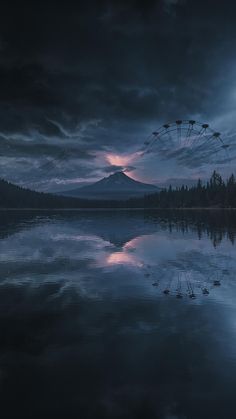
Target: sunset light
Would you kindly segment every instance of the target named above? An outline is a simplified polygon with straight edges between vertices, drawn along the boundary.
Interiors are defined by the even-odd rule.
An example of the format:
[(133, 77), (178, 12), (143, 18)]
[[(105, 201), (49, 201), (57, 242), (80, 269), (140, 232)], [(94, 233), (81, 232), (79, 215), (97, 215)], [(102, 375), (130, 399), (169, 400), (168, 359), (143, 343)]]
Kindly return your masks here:
[(127, 166), (131, 164), (135, 161), (140, 157), (140, 153), (138, 152), (133, 153), (128, 155), (121, 155), (113, 153), (107, 153), (105, 157), (108, 163), (115, 166)]
[(143, 266), (141, 262), (137, 260), (135, 256), (129, 253), (125, 252), (115, 252), (113, 253), (112, 253), (108, 256), (106, 261), (108, 265), (120, 265), (118, 264), (127, 265), (131, 265), (139, 267)]
[(125, 166), (129, 164), (131, 160), (130, 156), (123, 156), (115, 154), (107, 154), (106, 158), (109, 164), (116, 166)]

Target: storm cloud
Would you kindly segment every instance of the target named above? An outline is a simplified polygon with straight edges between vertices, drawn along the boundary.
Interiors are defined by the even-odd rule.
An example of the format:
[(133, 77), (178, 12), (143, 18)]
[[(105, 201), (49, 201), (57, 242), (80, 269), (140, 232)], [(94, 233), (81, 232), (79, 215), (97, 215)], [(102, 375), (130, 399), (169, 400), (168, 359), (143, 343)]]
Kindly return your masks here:
[[(189, 1), (185, 0), (164, 0), (144, 2), (136, 0), (116, 1), (58, 2), (50, 0), (46, 4), (36, 1), (2, 2), (0, 20), (0, 150), (1, 176), (26, 186), (26, 178), (32, 178), (32, 188), (55, 190), (56, 184), (53, 179), (73, 185), (87, 179), (92, 181), (112, 171), (106, 164), (103, 157), (105, 152), (132, 153), (139, 149), (146, 137), (161, 124), (171, 120), (193, 118), (210, 124), (228, 136), (235, 132), (234, 125), (236, 96), (234, 47), (236, 40), (236, 4), (230, 0), (225, 6), (212, 0)], [(161, 162), (157, 173), (144, 162), (139, 162), (132, 173), (144, 180), (159, 180), (163, 166)], [(37, 169), (51, 161), (52, 170), (45, 172)]]

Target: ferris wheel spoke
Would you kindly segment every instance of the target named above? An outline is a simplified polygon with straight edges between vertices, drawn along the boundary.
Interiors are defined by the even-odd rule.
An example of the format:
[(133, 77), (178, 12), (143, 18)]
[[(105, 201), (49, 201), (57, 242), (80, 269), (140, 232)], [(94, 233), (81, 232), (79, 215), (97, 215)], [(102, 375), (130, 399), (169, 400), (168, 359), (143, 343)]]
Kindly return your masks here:
[(152, 149), (156, 142), (157, 142), (160, 135), (159, 132), (153, 132), (152, 136), (153, 136), (149, 146), (148, 149), (148, 151)]
[(193, 147), (193, 144), (194, 146), (196, 140), (196, 136), (198, 136), (200, 132), (200, 131), (197, 130), (193, 128), (191, 131), (189, 139), (189, 146), (192, 147)]
[(187, 144), (190, 148), (192, 146), (193, 138), (194, 130), (192, 125), (190, 128), (190, 129), (187, 140)]
[(143, 154), (142, 155), (146, 154), (146, 153), (148, 150), (150, 146), (150, 143), (152, 139), (152, 135), (149, 135), (144, 142), (143, 145), (139, 151)]
[(195, 143), (198, 143), (202, 136), (204, 132), (204, 129), (201, 129), (199, 132), (199, 133), (196, 139), (195, 138)]
[(209, 126), (209, 124), (199, 122), (192, 120), (176, 120), (175, 122), (162, 125), (157, 132), (153, 132), (152, 134), (145, 143), (142, 151), (142, 155), (151, 152), (152, 150), (159, 155), (159, 157), (166, 160), (169, 159), (175, 160), (180, 165), (188, 167), (195, 167), (207, 164), (213, 165), (213, 159), (223, 164), (230, 160), (228, 150), (229, 144), (225, 144), (221, 137), (220, 133), (212, 130)]
[[(211, 139), (213, 139), (213, 137), (209, 137), (205, 134), (207, 133), (205, 132), (201, 135), (202, 136), (198, 138), (198, 140), (203, 139), (203, 142), (199, 144), (196, 145), (196, 150), (200, 150), (205, 148), (203, 147), (205, 147), (209, 144), (210, 144)], [(205, 136), (205, 140), (204, 138)]]
[(191, 134), (192, 127), (189, 122), (188, 126), (184, 142), (184, 145), (187, 146), (188, 144), (189, 138)]
[(55, 169), (54, 163), (58, 161), (64, 160), (67, 154), (67, 150), (65, 148), (59, 155), (47, 162), (39, 166), (33, 176), (31, 174), (31, 179), (23, 184), (26, 185), (26, 186), (32, 183), (38, 176), (38, 172), (40, 171), (43, 176), (47, 175), (48, 174), (54, 169)]
[(210, 147), (215, 147), (216, 141), (218, 141), (216, 152), (219, 152), (225, 150), (224, 144), (222, 140), (219, 135), (219, 133), (214, 133), (208, 138), (207, 139), (203, 145), (204, 146), (208, 145), (210, 149)]
[(204, 123), (202, 124), (198, 124), (201, 125), (200, 134), (199, 132), (199, 137), (201, 137), (203, 135), (207, 134), (208, 131), (212, 132), (211, 131), (209, 127), (209, 124)]
[(168, 131), (167, 129), (164, 134), (165, 135), (167, 136), (167, 140), (169, 144), (169, 146), (171, 146), (173, 141), (173, 138), (171, 136), (171, 131), (174, 131), (172, 130)]
[(182, 138), (182, 129), (181, 131), (182, 120), (177, 120), (176, 123), (177, 129), (178, 145), (181, 146)]
[(191, 138), (192, 134), (194, 130), (194, 125), (195, 127), (196, 121), (194, 120), (189, 120), (188, 123), (188, 128), (186, 137), (187, 143), (187, 145), (190, 145), (192, 139)]
[(49, 162), (45, 165), (40, 166), (39, 168), (40, 170), (44, 170), (48, 167), (50, 171), (53, 167), (53, 165), (54, 163), (64, 159), (66, 157), (67, 151), (64, 149), (58, 156), (54, 158)]

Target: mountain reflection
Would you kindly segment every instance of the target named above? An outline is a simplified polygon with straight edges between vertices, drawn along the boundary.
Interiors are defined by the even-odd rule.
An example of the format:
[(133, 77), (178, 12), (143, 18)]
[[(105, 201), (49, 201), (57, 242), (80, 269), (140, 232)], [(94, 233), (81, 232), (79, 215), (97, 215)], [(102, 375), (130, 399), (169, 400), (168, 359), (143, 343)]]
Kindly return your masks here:
[[(102, 272), (106, 277), (112, 269), (113, 274), (120, 269), (136, 277), (136, 284), (146, 292), (159, 294), (174, 295), (178, 297), (189, 296), (195, 298), (200, 294), (205, 296), (211, 294), (213, 290), (229, 283), (235, 273), (234, 250), (234, 224), (229, 231), (227, 223), (218, 228), (213, 228), (213, 215), (203, 223), (201, 213), (190, 213), (191, 218), (184, 218), (182, 213), (169, 213), (145, 212), (105, 212), (84, 214), (79, 212), (44, 213), (14, 212), (2, 218), (0, 249), (1, 275), (3, 281), (24, 281), (37, 282), (46, 280), (52, 282), (66, 282), (67, 286), (76, 286), (79, 292), (92, 295)], [(96, 291), (96, 295), (102, 296), (104, 291), (101, 286)]]
[(97, 236), (113, 244), (117, 247), (121, 247), (141, 235), (152, 234), (155, 226), (165, 230), (182, 232), (183, 234), (192, 231), (201, 239), (202, 234), (207, 234), (215, 247), (226, 237), (234, 244), (236, 233), (236, 211), (212, 210), (152, 210), (143, 212), (141, 211), (86, 211), (32, 211), (28, 210), (10, 211), (6, 211), (2, 210), (0, 220), (0, 238), (4, 238), (24, 229), (28, 229), (35, 224), (44, 224), (48, 222), (63, 221), (81, 222), (80, 228), (86, 235)]

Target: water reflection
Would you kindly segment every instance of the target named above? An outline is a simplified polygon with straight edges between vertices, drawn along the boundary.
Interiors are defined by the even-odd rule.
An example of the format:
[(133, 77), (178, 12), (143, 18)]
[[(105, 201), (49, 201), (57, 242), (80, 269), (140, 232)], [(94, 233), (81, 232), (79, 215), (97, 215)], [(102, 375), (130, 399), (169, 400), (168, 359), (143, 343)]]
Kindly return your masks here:
[[(93, 214), (61, 213), (57, 214), (31, 213), (15, 213), (11, 215), (8, 231), (5, 222), (2, 230), (5, 234), (0, 242), (0, 255), (2, 282), (28, 282), (38, 284), (42, 281), (66, 281), (68, 286), (73, 285), (87, 294), (92, 283), (97, 287), (97, 279), (102, 274), (113, 274), (120, 269), (135, 277), (138, 285), (144, 287), (144, 293), (149, 288), (155, 287), (155, 294), (163, 294), (180, 298), (188, 296), (194, 300), (200, 294), (208, 296), (222, 285), (227, 287), (234, 278), (236, 265), (234, 256), (235, 252), (232, 237), (234, 229), (232, 225), (231, 236), (222, 228), (217, 230), (206, 224), (201, 223), (201, 234), (194, 223), (172, 221), (167, 217), (158, 218), (156, 213), (143, 214), (117, 213)], [(109, 291), (99, 286), (96, 295)], [(82, 279), (90, 277), (88, 284)], [(220, 242), (216, 237), (221, 237)]]
[(97, 213), (45, 213), (15, 212), (1, 216), (0, 265), (0, 391), (4, 418), (139, 418), (234, 418), (236, 409), (234, 393), (236, 382), (236, 294), (235, 231), (234, 214), (221, 214), (217, 227), (214, 214), (137, 212)]

